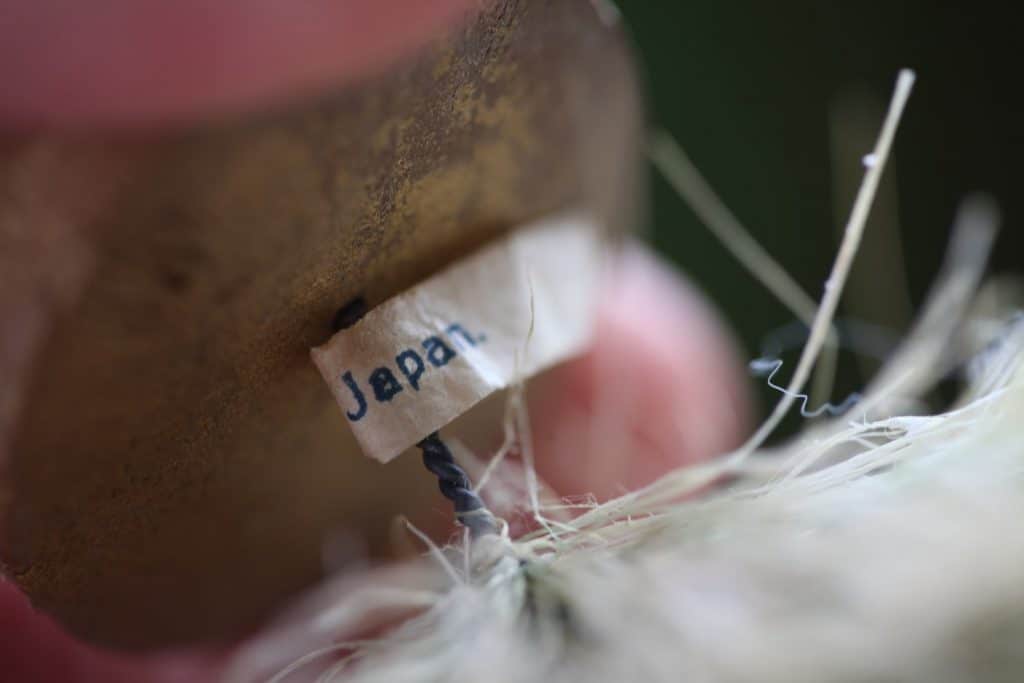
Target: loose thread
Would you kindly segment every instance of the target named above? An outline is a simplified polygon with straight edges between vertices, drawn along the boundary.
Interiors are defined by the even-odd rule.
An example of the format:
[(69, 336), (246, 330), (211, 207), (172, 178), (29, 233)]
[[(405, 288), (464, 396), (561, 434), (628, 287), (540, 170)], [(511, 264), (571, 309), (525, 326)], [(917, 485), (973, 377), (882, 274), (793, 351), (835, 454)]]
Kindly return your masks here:
[(474, 492), (470, 479), (464, 470), (456, 464), (451, 451), (441, 439), (438, 433), (434, 432), (420, 442), (417, 446), (422, 449), (424, 466), (437, 477), (440, 492), (453, 503), (456, 520), (468, 529), (473, 539), (481, 536), (499, 533), (499, 526), (495, 517), (491, 514), (478, 494)]

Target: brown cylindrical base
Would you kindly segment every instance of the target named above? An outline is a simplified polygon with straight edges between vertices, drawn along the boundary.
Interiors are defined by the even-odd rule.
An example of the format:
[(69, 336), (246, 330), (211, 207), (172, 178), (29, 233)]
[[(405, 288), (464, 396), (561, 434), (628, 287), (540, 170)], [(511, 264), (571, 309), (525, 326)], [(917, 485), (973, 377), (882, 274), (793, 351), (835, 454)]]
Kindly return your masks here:
[(330, 337), (334, 312), (356, 296), (376, 304), (501, 232), (550, 211), (583, 205), (615, 228), (625, 228), (635, 215), (641, 109), (628, 47), (620, 29), (605, 24), (589, 0), (494, 2), (460, 30), (386, 76), (299, 109), (168, 133), (50, 137), (0, 142), (0, 278), (0, 313), (5, 317), (0, 350), (0, 436), (10, 455), (0, 478), (0, 548), (5, 570), (36, 602), (83, 637), (116, 646), (145, 647), (222, 636), (242, 628), (324, 574), (324, 548), (345, 546), (338, 538), (384, 539), (393, 515), (436, 500), (432, 483), (413, 460), (383, 467), (362, 457), (307, 352)]

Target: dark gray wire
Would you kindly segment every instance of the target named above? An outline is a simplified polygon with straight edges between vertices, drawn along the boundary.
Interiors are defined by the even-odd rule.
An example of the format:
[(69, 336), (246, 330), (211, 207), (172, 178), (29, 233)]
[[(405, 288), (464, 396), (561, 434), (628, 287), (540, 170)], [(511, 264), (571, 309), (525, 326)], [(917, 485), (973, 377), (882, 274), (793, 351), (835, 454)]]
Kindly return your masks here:
[(440, 492), (453, 503), (455, 516), (458, 522), (469, 529), (471, 536), (475, 538), (489, 534), (497, 534), (499, 530), (497, 521), (489, 511), (479, 495), (473, 490), (471, 482), (465, 471), (455, 463), (452, 453), (436, 431), (420, 442), (417, 446), (422, 450), (424, 466), (437, 477)]

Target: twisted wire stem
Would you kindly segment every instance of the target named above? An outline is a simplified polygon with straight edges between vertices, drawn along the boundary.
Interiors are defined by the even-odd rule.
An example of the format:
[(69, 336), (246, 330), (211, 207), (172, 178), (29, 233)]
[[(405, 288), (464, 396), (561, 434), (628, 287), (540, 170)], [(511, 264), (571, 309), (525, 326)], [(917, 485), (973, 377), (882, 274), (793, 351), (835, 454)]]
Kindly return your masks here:
[(484, 535), (500, 533), (498, 521), (488, 509), (478, 494), (473, 491), (471, 482), (465, 471), (456, 463), (450, 450), (435, 431), (417, 445), (422, 450), (424, 466), (437, 477), (440, 492), (453, 503), (456, 520), (469, 529), (471, 535), (474, 539)]

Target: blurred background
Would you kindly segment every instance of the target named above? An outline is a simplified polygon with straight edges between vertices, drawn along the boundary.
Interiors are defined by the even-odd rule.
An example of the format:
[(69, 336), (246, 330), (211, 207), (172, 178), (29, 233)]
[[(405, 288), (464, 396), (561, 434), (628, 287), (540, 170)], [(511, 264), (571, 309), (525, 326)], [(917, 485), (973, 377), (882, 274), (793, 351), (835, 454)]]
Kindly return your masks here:
[[(619, 0), (645, 64), (652, 121), (671, 132), (732, 211), (811, 296), (818, 299), (862, 172), (861, 159), (872, 148), (899, 68), (915, 68), (918, 79), (840, 315), (902, 333), (939, 267), (958, 201), (971, 191), (984, 190), (998, 199), (1005, 221), (993, 262), (994, 271), (1020, 271), (1022, 203), (1017, 171), (1024, 156), (1024, 138), (1020, 131), (1022, 69), (1013, 10), (983, 3), (943, 3), (932, 0), (905, 0), (893, 3), (803, 0), (769, 3), (753, 0), (687, 0), (683, 3)], [(795, 319), (720, 246), (661, 177), (652, 172), (651, 237), (659, 249), (682, 268), (709, 294), (741, 337), (748, 358), (757, 357), (767, 334)], [(857, 363), (846, 353), (833, 401), (861, 386), (871, 364)], [(770, 397), (762, 380), (762, 400)]]

